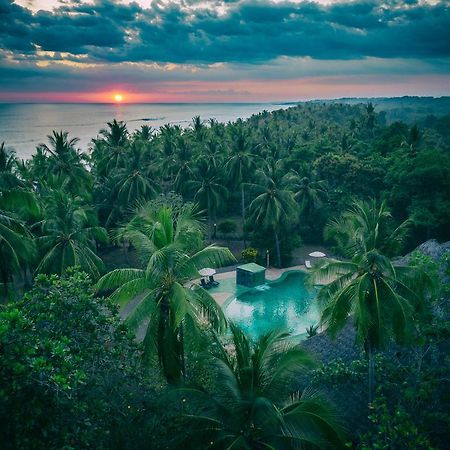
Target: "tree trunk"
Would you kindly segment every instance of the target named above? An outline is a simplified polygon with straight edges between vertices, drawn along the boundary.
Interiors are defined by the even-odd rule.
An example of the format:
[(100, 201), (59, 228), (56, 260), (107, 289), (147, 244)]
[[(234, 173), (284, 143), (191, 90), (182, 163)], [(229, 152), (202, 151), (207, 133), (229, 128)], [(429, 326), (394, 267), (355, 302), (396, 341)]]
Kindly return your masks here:
[(278, 267), (281, 267), (281, 259), (280, 244), (277, 232), (275, 231), (274, 233), (276, 249), (277, 257), (277, 263)]
[(3, 285), (3, 291), (5, 298), (6, 301), (8, 297), (8, 292), (9, 292), (8, 288), (9, 280), (9, 274), (7, 270), (2, 270), (1, 273)]
[(180, 361), (181, 371), (183, 379), (184, 381), (186, 378), (185, 355), (184, 342), (184, 334), (183, 323), (181, 323), (180, 326)]
[(169, 384), (176, 384), (179, 382), (181, 375), (180, 352), (180, 342), (178, 334), (172, 329), (173, 321), (170, 312), (170, 306), (168, 298), (164, 296), (160, 300), (160, 319), (158, 329), (158, 354), (164, 375)]
[(368, 368), (368, 374), (369, 380), (368, 378), (369, 386), (369, 406), (371, 405), (374, 399), (375, 385), (375, 368), (374, 353), (372, 344), (369, 339), (367, 342)]
[(243, 242), (244, 250), (246, 247), (246, 241), (245, 222), (245, 203), (244, 186), (242, 182), (241, 185), (241, 198), (242, 218)]
[(210, 203), (210, 199), (208, 195), (207, 204), (208, 223), (208, 240), (210, 244), (212, 241), (212, 217)]

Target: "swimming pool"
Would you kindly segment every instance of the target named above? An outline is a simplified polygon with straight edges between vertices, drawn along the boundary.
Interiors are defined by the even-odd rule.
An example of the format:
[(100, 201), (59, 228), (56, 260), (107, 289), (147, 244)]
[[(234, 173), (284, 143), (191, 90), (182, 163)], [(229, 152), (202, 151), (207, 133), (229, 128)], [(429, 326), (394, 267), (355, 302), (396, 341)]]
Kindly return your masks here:
[(252, 289), (248, 289), (241, 293), (237, 292), (237, 296), (226, 302), (224, 306), (225, 315), (231, 320), (245, 330), (251, 336), (255, 338), (275, 328), (289, 330), (293, 335), (306, 336), (306, 328), (319, 322), (320, 313), (316, 300), (316, 290), (308, 291), (305, 286), (305, 273), (298, 271), (284, 273), (280, 279)]

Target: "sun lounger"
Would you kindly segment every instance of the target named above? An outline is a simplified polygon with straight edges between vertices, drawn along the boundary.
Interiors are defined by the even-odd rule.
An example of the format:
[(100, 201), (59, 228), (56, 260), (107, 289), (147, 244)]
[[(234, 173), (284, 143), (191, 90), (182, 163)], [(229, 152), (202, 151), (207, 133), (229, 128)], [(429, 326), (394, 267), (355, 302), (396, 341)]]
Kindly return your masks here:
[(218, 286), (219, 284), (219, 282), (215, 281), (214, 277), (213, 276), (212, 274), (210, 277), (209, 275), (209, 283), (213, 286)]
[(203, 278), (201, 278), (200, 283), (201, 287), (205, 289), (209, 289), (213, 286), (208, 282), (205, 282), (207, 281)]
[(307, 269), (311, 269), (312, 267), (312, 265), (310, 261), (309, 260), (305, 260), (305, 266)]

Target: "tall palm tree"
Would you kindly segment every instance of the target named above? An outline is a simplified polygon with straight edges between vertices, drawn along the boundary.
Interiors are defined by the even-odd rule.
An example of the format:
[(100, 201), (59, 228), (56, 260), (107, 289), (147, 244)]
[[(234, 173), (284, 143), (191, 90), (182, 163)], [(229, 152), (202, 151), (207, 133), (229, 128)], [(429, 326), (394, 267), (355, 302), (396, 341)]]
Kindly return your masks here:
[(192, 147), (185, 137), (181, 136), (175, 137), (175, 145), (176, 149), (171, 156), (163, 159), (161, 165), (163, 173), (175, 175), (173, 186), (176, 192), (182, 195), (186, 195), (188, 188), (187, 182), (194, 178), (194, 165)]
[(38, 214), (38, 206), (34, 194), (26, 189), (26, 185), (16, 176), (17, 161), (14, 152), (8, 150), (3, 142), (0, 146), (0, 262), (0, 275), (4, 295), (8, 296), (8, 287), (13, 275), (31, 263), (35, 255), (35, 247), (31, 233), (22, 219), (26, 216)]
[(319, 449), (344, 448), (341, 431), (329, 406), (319, 397), (311, 392), (294, 392), (292, 387), (297, 375), (312, 363), (303, 350), (289, 342), (287, 333), (272, 331), (262, 336), (254, 344), (237, 326), (231, 325), (232, 336), (234, 347), (233, 352), (226, 351), (217, 338), (214, 346), (215, 350), (210, 366), (217, 375), (217, 384), (211, 389), (182, 388), (176, 391), (177, 396), (182, 402), (186, 424), (181, 444), (183, 448), (234, 449), (291, 449), (304, 448)]
[(365, 119), (364, 117), (365, 122), (365, 126), (371, 131), (373, 136), (373, 130), (375, 126), (376, 122), (376, 119), (375, 106), (372, 102), (368, 102), (366, 106), (365, 104), (364, 110), (365, 108)]
[(430, 279), (422, 272), (416, 268), (394, 265), (381, 250), (396, 248), (400, 237), (404, 232), (401, 227), (388, 235), (386, 222), (389, 216), (384, 204), (376, 209), (374, 203), (358, 202), (340, 219), (330, 224), (328, 230), (337, 229), (333, 236), (339, 237), (351, 261), (341, 261), (330, 259), (312, 273), (313, 283), (328, 283), (319, 290), (318, 298), (324, 307), (321, 320), (333, 338), (351, 317), (356, 327), (357, 341), (364, 346), (369, 362), (369, 402), (373, 402), (375, 381), (374, 364), (374, 352), (384, 347), (391, 338), (400, 343), (405, 342), (417, 323), (417, 318), (424, 305), (425, 290), (431, 288)]
[(250, 211), (250, 217), (254, 224), (267, 230), (271, 230), (274, 234), (277, 256), (277, 263), (280, 268), (281, 264), (281, 255), (279, 233), (282, 225), (291, 222), (295, 214), (297, 208), (292, 191), (284, 188), (282, 172), (280, 161), (269, 161), (266, 166), (265, 171), (260, 171), (261, 180), (259, 184), (253, 184), (254, 189), (260, 192), (257, 196), (251, 203), (249, 207)]
[(98, 279), (102, 265), (102, 261), (95, 253), (97, 241), (105, 243), (109, 240), (105, 228), (97, 226), (93, 212), (84, 206), (80, 198), (73, 198), (61, 190), (49, 192), (45, 199), (44, 218), (34, 226), (41, 234), (36, 239), (42, 258), (37, 268), (36, 273), (60, 274), (67, 268), (71, 266), (79, 266), (94, 278)]
[(161, 205), (156, 202), (143, 204), (136, 212), (135, 217), (121, 231), (119, 235), (129, 240), (138, 252), (145, 265), (145, 269), (116, 269), (102, 277), (97, 284), (97, 290), (113, 289), (112, 298), (124, 305), (137, 296), (142, 298), (126, 320), (134, 330), (145, 321), (149, 320), (144, 341), (145, 355), (149, 359), (157, 355), (164, 374), (169, 382), (176, 383), (185, 372), (184, 355), (186, 343), (195, 344), (201, 334), (201, 325), (202, 317), (206, 317), (213, 329), (220, 331), (225, 327), (225, 318), (220, 308), (209, 294), (197, 285), (189, 286), (189, 282), (199, 277), (198, 270), (204, 267), (216, 267), (232, 262), (234, 258), (228, 249), (214, 246), (192, 250), (192, 242), (199, 242), (201, 235), (201, 227), (195, 207), (191, 205), (185, 205), (177, 210), (168, 205)]
[(290, 188), (294, 193), (294, 198), (298, 203), (300, 208), (300, 212), (304, 213), (308, 216), (323, 205), (327, 198), (327, 193), (326, 182), (323, 180), (312, 180), (310, 177), (302, 176), (297, 172), (293, 170), (288, 174), (287, 181)]
[(213, 165), (208, 163), (208, 161), (202, 158), (197, 162), (197, 166), (195, 172), (196, 179), (189, 181), (188, 184), (189, 189), (194, 193), (194, 198), (202, 207), (206, 209), (208, 217), (208, 238), (211, 242), (213, 218), (227, 196), (228, 192), (227, 188), (222, 184), (221, 175), (218, 168)]
[(140, 129), (135, 131), (133, 135), (134, 140), (138, 140), (146, 143), (151, 141), (153, 137), (153, 131), (154, 131), (151, 126), (146, 125), (142, 125)]
[(346, 212), (336, 219), (332, 219), (326, 226), (324, 230), (324, 235), (327, 240), (334, 239), (343, 253), (350, 258), (354, 256), (366, 253), (371, 250), (378, 250), (387, 256), (396, 256), (402, 248), (412, 223), (409, 219), (404, 221), (399, 226), (394, 226), (394, 221), (385, 201), (378, 206), (375, 200), (368, 201), (355, 201)]
[(1, 280), (4, 295), (8, 296), (8, 286), (14, 273), (19, 272), (25, 264), (29, 264), (34, 258), (35, 252), (35, 248), (31, 233), (21, 219), (14, 213), (3, 208), (2, 199), (0, 196), (0, 260), (3, 262), (0, 264)]
[(3, 190), (8, 189), (15, 188), (20, 185), (20, 181), (14, 173), (14, 171), (17, 167), (18, 162), (16, 156), (14, 152), (7, 149), (3, 141), (0, 145), (0, 186)]
[(411, 155), (411, 156), (415, 156), (417, 152), (417, 150), (421, 142), (423, 137), (421, 132), (417, 124), (414, 124), (410, 129), (408, 135), (405, 139), (400, 145), (408, 148)]
[(205, 137), (207, 129), (204, 123), (201, 119), (200, 116), (195, 116), (192, 120), (192, 130), (196, 140), (199, 142), (203, 141)]
[[(83, 165), (85, 161), (85, 156), (75, 147), (79, 139), (75, 138), (69, 139), (67, 131), (53, 131), (52, 135), (48, 135), (49, 145), (41, 144), (40, 148), (47, 157), (47, 173), (51, 173), (62, 180), (68, 178), (71, 191), (81, 192), (87, 190), (92, 184), (92, 178), (90, 174)], [(39, 174), (41, 178), (43, 174)]]
[(125, 207), (129, 207), (135, 203), (138, 199), (148, 200), (156, 194), (156, 185), (151, 176), (149, 165), (146, 160), (146, 156), (144, 152), (142, 143), (138, 141), (130, 145), (129, 155), (125, 163), (125, 167), (118, 170), (117, 174), (114, 178), (115, 184), (113, 193), (119, 203)]
[(167, 163), (165, 162), (173, 161), (176, 156), (177, 150), (177, 146), (182, 138), (182, 130), (180, 126), (167, 124), (160, 128), (158, 138), (159, 143), (160, 142), (162, 157), (162, 169), (163, 173), (170, 181), (170, 185), (173, 186), (173, 181), (175, 174), (175, 169), (171, 163)]
[(241, 193), (241, 208), (243, 232), (243, 237), (244, 247), (246, 246), (245, 239), (245, 195), (244, 188), (245, 184), (250, 182), (253, 174), (256, 172), (256, 156), (250, 151), (249, 142), (249, 138), (242, 127), (237, 127), (232, 137), (232, 144), (230, 148), (230, 152), (226, 164), (226, 171), (228, 176), (234, 184), (235, 186), (240, 187)]
[(95, 163), (96, 171), (102, 176), (108, 176), (111, 172), (113, 170), (123, 167), (128, 153), (129, 135), (126, 124), (125, 122), (115, 120), (107, 123), (108, 128), (100, 131), (100, 138), (94, 139), (93, 142), (92, 158)]

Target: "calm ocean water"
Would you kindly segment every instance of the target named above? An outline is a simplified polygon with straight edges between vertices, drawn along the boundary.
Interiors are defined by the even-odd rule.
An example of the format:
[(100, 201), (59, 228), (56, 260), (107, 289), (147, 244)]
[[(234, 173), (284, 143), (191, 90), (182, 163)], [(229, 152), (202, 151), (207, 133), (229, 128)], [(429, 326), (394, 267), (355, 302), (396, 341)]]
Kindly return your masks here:
[(115, 119), (127, 122), (130, 132), (145, 124), (157, 128), (167, 123), (188, 126), (194, 116), (198, 115), (204, 120), (215, 118), (220, 122), (234, 121), (239, 118), (247, 118), (256, 113), (266, 110), (271, 111), (287, 106), (279, 104), (245, 104), (241, 103), (233, 104), (224, 104), (0, 104), (0, 142), (4, 141), (7, 147), (15, 148), (18, 157), (25, 159), (30, 158), (38, 144), (47, 142), (47, 136), (53, 130), (63, 130), (69, 132), (69, 137), (76, 137), (80, 139), (78, 147), (86, 151), (89, 143), (92, 138), (96, 137), (100, 129), (106, 127), (106, 123)]

